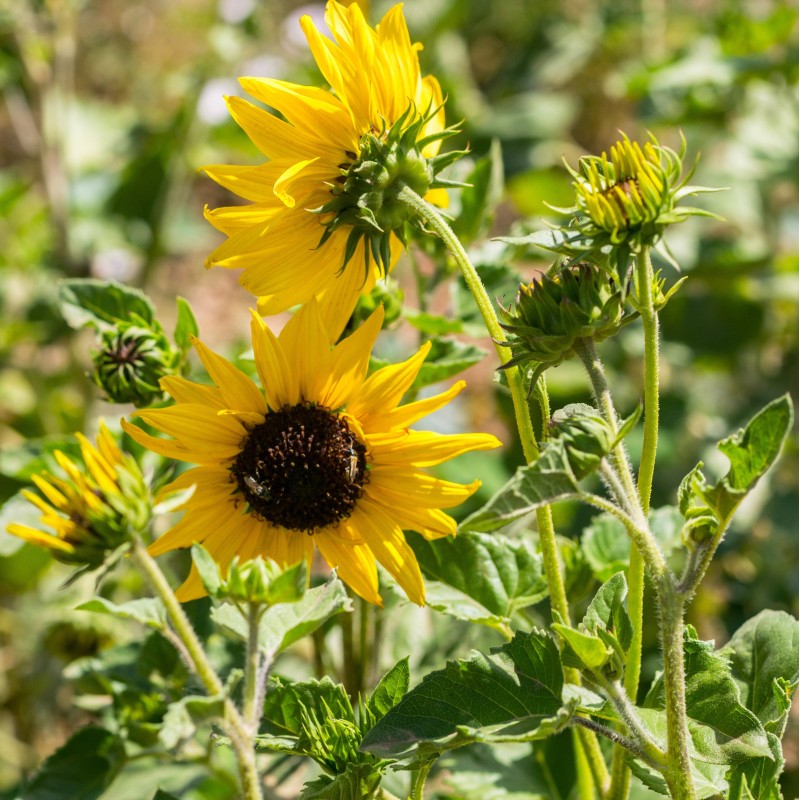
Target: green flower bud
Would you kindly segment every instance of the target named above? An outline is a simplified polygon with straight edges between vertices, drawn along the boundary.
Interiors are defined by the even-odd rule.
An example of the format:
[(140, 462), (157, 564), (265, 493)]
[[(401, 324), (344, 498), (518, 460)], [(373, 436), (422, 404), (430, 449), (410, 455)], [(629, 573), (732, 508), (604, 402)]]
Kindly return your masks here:
[(382, 304), (384, 310), (384, 317), (383, 328), (388, 327), (401, 317), (403, 308), (404, 294), (402, 289), (394, 279), (388, 276), (376, 284), (369, 294), (361, 295), (346, 327), (340, 338), (345, 338), (351, 334)]
[(502, 326), (510, 335), (508, 341), (513, 357), (503, 368), (533, 362), (554, 367), (574, 355), (575, 342), (580, 339), (592, 339), (598, 342), (617, 332), (630, 318), (624, 316), (622, 296), (613, 278), (600, 268), (587, 262), (562, 267), (527, 284), (521, 285), (513, 307), (501, 308)]
[(553, 414), (550, 424), (551, 437), (563, 441), (570, 466), (576, 478), (580, 479), (597, 469), (601, 460), (609, 454), (615, 443), (615, 434), (597, 410), (585, 404), (570, 404)]
[(308, 570), (306, 562), (302, 561), (285, 569), (270, 559), (260, 556), (240, 564), (237, 555), (229, 564), (225, 577), (221, 577), (219, 565), (206, 553), (198, 553), (199, 546), (195, 545), (193, 552), (195, 562), (208, 594), (218, 600), (227, 600), (237, 604), (248, 603), (270, 606), (280, 603), (295, 603), (304, 596), (308, 583)]
[(132, 403), (138, 407), (147, 406), (164, 398), (159, 383), (160, 379), (175, 372), (179, 356), (162, 333), (134, 324), (127, 325), (120, 323), (118, 327), (101, 332), (100, 349), (92, 353), (94, 368), (92, 379), (106, 394), (108, 400), (117, 403)]
[(334, 198), (313, 211), (327, 217), (319, 246), (323, 245), (337, 229), (343, 226), (350, 229), (341, 270), (345, 268), (362, 241), (374, 260), (386, 275), (392, 264), (391, 250), (392, 232), (405, 244), (405, 228), (409, 223), (418, 224), (415, 212), (397, 196), (405, 186), (422, 197), (433, 188), (456, 185), (437, 178), (437, 173), (463, 155), (463, 151), (452, 151), (443, 154), (426, 155), (432, 143), (453, 136), (457, 131), (449, 128), (426, 136), (424, 130), (439, 109), (418, 117), (412, 105), (405, 112), (387, 131), (372, 130), (361, 137), (358, 154), (347, 153), (351, 160), (339, 165), (341, 175), (330, 186)]

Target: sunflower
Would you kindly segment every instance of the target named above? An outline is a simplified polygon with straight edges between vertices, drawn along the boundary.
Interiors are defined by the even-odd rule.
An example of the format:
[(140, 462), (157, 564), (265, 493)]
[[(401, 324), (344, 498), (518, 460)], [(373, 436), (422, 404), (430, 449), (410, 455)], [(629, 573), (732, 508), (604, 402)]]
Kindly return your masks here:
[[(244, 561), (262, 554), (285, 566), (312, 557), (315, 546), (327, 562), (356, 593), (372, 603), (380, 604), (376, 560), (393, 576), (413, 602), (424, 605), (424, 585), (414, 553), (404, 538), (403, 529), (414, 529), (429, 540), (455, 534), (455, 521), (441, 510), (459, 504), (479, 488), (480, 481), (465, 485), (434, 478), (421, 470), (469, 451), (494, 448), (501, 444), (494, 436), (480, 433), (452, 435), (412, 430), (408, 426), (453, 399), (466, 385), (461, 381), (439, 395), (403, 405), (398, 404), (413, 382), (429, 349), (429, 342), (405, 362), (367, 374), (370, 351), (382, 325), (383, 310), (379, 307), (357, 331), (332, 348), (316, 300), (294, 315), (277, 338), (255, 312), (251, 324), (254, 355), (263, 391), (246, 375), (197, 340), (194, 347), (215, 385), (201, 385), (173, 375), (162, 379), (162, 386), (177, 401), (173, 407), (137, 412), (135, 416), (174, 439), (157, 438), (124, 421), (125, 430), (140, 444), (165, 456), (197, 464), (164, 489), (168, 492), (195, 486), (181, 521), (150, 546), (153, 556), (200, 541), (224, 570), (235, 555)], [(204, 588), (195, 569), (177, 592), (182, 602), (204, 595)]]
[(401, 252), (405, 226), (412, 214), (394, 195), (405, 184), (437, 205), (447, 205), (446, 181), (437, 181), (434, 173), (455, 159), (452, 153), (437, 156), (441, 141), (454, 132), (445, 129), (442, 93), (437, 79), (420, 74), (418, 52), (422, 46), (411, 42), (400, 4), (391, 8), (374, 30), (368, 25), (357, 3), (347, 7), (332, 1), (327, 4), (325, 19), (336, 41), (321, 35), (308, 15), (299, 20), (317, 64), (333, 91), (266, 78), (241, 77), (241, 85), (249, 95), (280, 112), (284, 120), (238, 97), (227, 97), (230, 113), (269, 161), (259, 166), (214, 165), (203, 168), (213, 180), (252, 203), (248, 205), (206, 209), (206, 218), (229, 238), (208, 257), (206, 265), (244, 269), (239, 282), (257, 297), (262, 315), (277, 314), (317, 296), (325, 323), (334, 337), (341, 332), (357, 300), (394, 266)]
[(132, 533), (145, 528), (150, 516), (150, 509), (143, 477), (133, 458), (122, 453), (106, 426), (101, 423), (95, 447), (81, 433), (77, 434), (81, 455), (81, 460), (74, 460), (59, 450), (54, 452), (54, 456), (65, 477), (60, 477), (46, 473), (32, 476), (32, 480), (43, 496), (24, 489), (21, 494), (42, 512), (40, 522), (55, 533), (14, 522), (7, 526), (8, 532), (29, 542), (50, 549), (57, 560), (91, 569), (98, 567), (112, 551), (129, 540)]

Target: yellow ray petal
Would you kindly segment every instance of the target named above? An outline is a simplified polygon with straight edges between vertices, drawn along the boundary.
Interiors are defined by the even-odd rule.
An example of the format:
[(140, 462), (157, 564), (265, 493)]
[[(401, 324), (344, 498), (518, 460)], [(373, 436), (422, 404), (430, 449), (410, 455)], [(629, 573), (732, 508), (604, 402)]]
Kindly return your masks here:
[(492, 449), (503, 445), (498, 439), (491, 434), (474, 433), (450, 435), (421, 431), (406, 430), (401, 432), (368, 434), (366, 443), (373, 456), (375, 465), (390, 465), (427, 467), (435, 465), (470, 451)]
[(371, 414), (368, 426), (369, 430), (376, 432), (397, 430), (406, 427), (450, 402), (467, 384), (463, 381), (459, 381), (443, 393), (392, 409), (384, 414)]
[(243, 411), (254, 411), (263, 414), (266, 410), (266, 403), (262, 393), (251, 379), (228, 361), (205, 346), (199, 339), (192, 337), (192, 342), (199, 357), (211, 378), (219, 389), (229, 409)]
[(205, 405), (218, 410), (228, 407), (222, 393), (217, 387), (193, 382), (178, 376), (167, 376), (160, 379), (160, 387), (167, 392), (179, 403), (191, 403)]
[(295, 382), (299, 383), (301, 400), (318, 402), (324, 385), (330, 372), (330, 345), (329, 336), (323, 324), (317, 302), (312, 298), (310, 302), (302, 307), (289, 321), (284, 327), (279, 336), (279, 341), (288, 363), (292, 365)]
[(472, 495), (481, 485), (481, 480), (476, 480), (469, 484), (460, 484), (440, 479), (411, 468), (375, 465), (370, 470), (369, 475), (370, 479), (367, 490), (370, 495), (380, 496), (381, 502), (387, 505), (408, 505), (417, 508), (449, 508), (460, 504)]
[(199, 446), (195, 444), (191, 447), (181, 442), (156, 437), (147, 433), (140, 428), (122, 419), (121, 424), (124, 431), (142, 446), (168, 458), (172, 458), (183, 461), (202, 464), (213, 464), (228, 461), (236, 455), (238, 451), (232, 455), (225, 455), (228, 451), (224, 448)]
[(395, 408), (416, 377), (431, 347), (431, 342), (425, 342), (416, 354), (402, 363), (381, 368), (367, 379), (358, 397), (351, 404), (348, 410), (360, 419), (365, 430), (369, 430), (371, 420)]
[(264, 321), (257, 313), (251, 310), (251, 330), (255, 361), (268, 406), (275, 412), (285, 405), (296, 405), (299, 401), (299, 383), (295, 379), (278, 338), (273, 334)]
[(379, 306), (355, 332), (335, 346), (331, 354), (330, 363), (330, 371), (325, 384), (320, 392), (320, 403), (328, 408), (337, 409), (345, 405), (360, 389), (366, 377), (371, 350), (381, 329), (384, 317), (384, 306)]
[[(265, 164), (254, 166), (218, 165), (209, 165), (201, 168), (210, 178), (220, 185), (247, 200), (257, 203), (268, 204), (276, 202), (272, 188), (276, 179), (287, 166), (280, 158)], [(241, 212), (247, 210), (240, 207)]]
[(378, 590), (378, 577), (374, 554), (366, 544), (350, 542), (327, 531), (314, 536), (315, 542), (323, 557), (330, 567), (337, 569), (339, 577), (362, 598), (378, 606), (382, 606), (382, 600)]
[(11, 523), (6, 527), (7, 532), (24, 540), (33, 544), (64, 552), (75, 552), (75, 546), (59, 538), (47, 533), (28, 526), (16, 523)]
[(410, 495), (404, 495), (374, 486), (371, 479), (362, 501), (366, 498), (372, 503), (381, 507), (387, 517), (393, 519), (402, 530), (413, 530), (430, 540), (455, 535), (457, 531), (457, 525), (454, 519), (438, 508), (426, 508), (415, 504), (416, 496)]
[(237, 455), (248, 432), (233, 416), (220, 416), (214, 409), (198, 404), (186, 403), (160, 409), (137, 411), (134, 415), (153, 427), (171, 436), (184, 445), (202, 452), (206, 449), (216, 457), (233, 457)]
[(211, 492), (225, 493), (226, 498), (233, 493), (236, 485), (229, 469), (216, 465), (207, 465), (188, 469), (168, 484), (161, 488), (156, 496), (156, 502), (162, 501), (165, 497), (174, 492), (186, 489), (194, 485), (196, 489), (194, 494), (186, 502), (191, 503), (195, 496), (201, 497), (207, 496)]
[(34, 474), (30, 477), (33, 482), (51, 503), (57, 508), (62, 509), (68, 506), (68, 501), (66, 496), (42, 476)]
[(105, 460), (111, 464), (120, 464), (124, 461), (123, 454), (103, 420), (100, 420), (97, 438), (97, 442), (99, 450)]
[(365, 497), (361, 500), (349, 521), (363, 536), (377, 559), (398, 582), (411, 601), (421, 606), (425, 604), (425, 588), (419, 566), (413, 551), (407, 543), (398, 524), (377, 505)]

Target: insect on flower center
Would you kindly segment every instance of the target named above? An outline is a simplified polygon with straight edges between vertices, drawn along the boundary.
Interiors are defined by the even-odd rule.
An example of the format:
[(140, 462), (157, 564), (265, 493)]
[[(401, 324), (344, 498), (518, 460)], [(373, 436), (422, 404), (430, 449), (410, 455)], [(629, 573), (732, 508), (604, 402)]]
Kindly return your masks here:
[(346, 420), (324, 408), (309, 404), (298, 404), (267, 415), (264, 422), (252, 429), (231, 469), (239, 490), (245, 497), (252, 511), (266, 521), (289, 529), (311, 533), (337, 523), (351, 514), (366, 482), (366, 448), (349, 428)]

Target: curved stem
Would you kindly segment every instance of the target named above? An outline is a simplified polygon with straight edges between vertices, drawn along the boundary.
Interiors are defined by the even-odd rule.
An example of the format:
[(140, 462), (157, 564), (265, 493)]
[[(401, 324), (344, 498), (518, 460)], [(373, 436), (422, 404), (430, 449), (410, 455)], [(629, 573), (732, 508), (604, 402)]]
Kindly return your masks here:
[[(225, 687), (209, 661), (197, 635), (162, 571), (139, 539), (135, 538), (132, 545), (132, 555), (146, 576), (155, 592), (164, 604), (173, 632), (181, 641), (195, 671), (210, 696), (225, 696)], [(243, 796), (245, 800), (263, 800), (252, 741), (242, 717), (229, 697), (225, 697), (222, 723), (229, 735), (236, 755), (243, 786)]]

